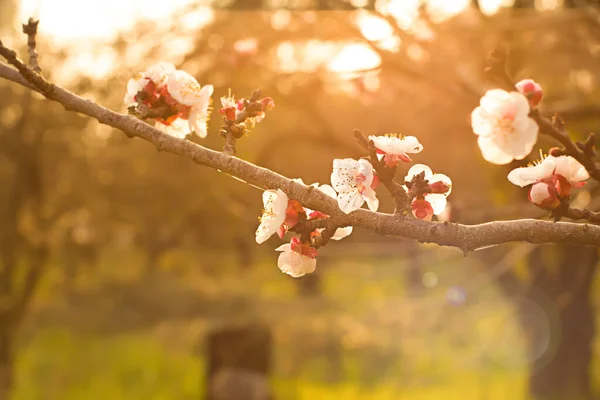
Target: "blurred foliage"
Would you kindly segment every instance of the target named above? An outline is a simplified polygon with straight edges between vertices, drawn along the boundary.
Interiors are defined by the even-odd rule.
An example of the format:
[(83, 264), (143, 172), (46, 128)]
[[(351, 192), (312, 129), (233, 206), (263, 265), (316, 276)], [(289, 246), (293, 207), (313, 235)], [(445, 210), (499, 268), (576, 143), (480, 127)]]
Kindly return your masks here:
[[(318, 290), (313, 296), (302, 295), (306, 278), (294, 281), (276, 269), (275, 240), (257, 247), (253, 236), (261, 206), (261, 192), (221, 173), (155, 150), (149, 143), (131, 139), (3, 81), (0, 86), (0, 188), (0, 203), (16, 190), (40, 189), (41, 207), (19, 202), (19, 213), (0, 212), (0, 230), (18, 236), (17, 265), (24, 263), (29, 253), (21, 244), (41, 237), (51, 251), (31, 310), (19, 335), (15, 399), (198, 398), (204, 365), (197, 344), (212, 325), (239, 320), (267, 320), (276, 332), (277, 364), (272, 381), (282, 399), (524, 398), (531, 359), (514, 310), (516, 302), (494, 284), (511, 269), (522, 284), (534, 281), (523, 247), (505, 247), (464, 259), (460, 254), (373, 235), (357, 229), (350, 238), (321, 250), (316, 278)], [(583, 135), (598, 123), (598, 23), (578, 10), (517, 15), (507, 9), (486, 17), (471, 8), (440, 24), (417, 18), (397, 32), (397, 49), (360, 24), (364, 11), (253, 12), (213, 11), (207, 23), (204, 6), (195, 3), (160, 22), (143, 20), (106, 41), (83, 38), (66, 43), (39, 35), (40, 64), (50, 78), (108, 107), (125, 112), (122, 100), (127, 79), (156, 61), (170, 61), (216, 87), (209, 137), (199, 143), (215, 149), (221, 148), (219, 98), (230, 90), (238, 97), (247, 97), (256, 87), (275, 99), (276, 107), (238, 146), (240, 157), (307, 183), (328, 181), (333, 158), (362, 156), (351, 135), (353, 127), (371, 133), (396, 132), (418, 136), (425, 149), (413, 159), (453, 178), (454, 188), (451, 198), (453, 220), (472, 224), (492, 219), (545, 216), (505, 179), (508, 170), (526, 162), (500, 167), (483, 162), (469, 125), (469, 114), (491, 83), (483, 73), (486, 53), (499, 42), (511, 43), (511, 66), (517, 78), (532, 76), (545, 87), (544, 112), (561, 111), (575, 135)], [(29, 137), (37, 137), (36, 152), (26, 160), (5, 145), (30, 145)], [(1, 0), (0, 16), (6, 18), (14, 2)], [(538, 310), (531, 323), (543, 325), (545, 309)], [(392, 210), (388, 197), (382, 192), (382, 211)], [(27, 185), (30, 176), (40, 176), (38, 185)], [(551, 143), (542, 138), (538, 146), (547, 149)], [(592, 304), (599, 304), (597, 282)], [(600, 374), (596, 344), (595, 369)], [(15, 227), (5, 223), (16, 215)], [(11, 38), (22, 47), (22, 36)]]

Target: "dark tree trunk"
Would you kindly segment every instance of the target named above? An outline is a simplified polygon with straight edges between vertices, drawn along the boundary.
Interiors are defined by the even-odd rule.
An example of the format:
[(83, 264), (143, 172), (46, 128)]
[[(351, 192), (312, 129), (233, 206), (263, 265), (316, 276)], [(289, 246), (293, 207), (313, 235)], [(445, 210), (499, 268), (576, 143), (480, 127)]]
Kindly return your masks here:
[[(598, 252), (596, 248), (571, 246), (537, 247), (528, 258), (533, 280), (526, 292), (526, 297), (543, 307), (550, 320), (551, 332), (543, 331), (533, 326), (526, 307), (519, 307), (519, 318), (523, 329), (531, 341), (530, 346), (532, 352), (536, 352), (544, 338), (550, 337), (550, 348), (544, 356), (535, 357), (529, 379), (529, 392), (533, 400), (593, 400), (591, 381), (592, 346), (595, 333), (594, 313), (591, 305), (590, 292), (598, 262)], [(541, 304), (535, 291), (541, 291), (550, 301), (546, 304)]]
[(209, 336), (207, 342), (207, 385), (206, 400), (269, 400), (273, 399), (268, 383), (268, 378), (271, 367), (272, 335), (269, 327), (257, 324), (251, 325), (226, 327), (213, 331)]

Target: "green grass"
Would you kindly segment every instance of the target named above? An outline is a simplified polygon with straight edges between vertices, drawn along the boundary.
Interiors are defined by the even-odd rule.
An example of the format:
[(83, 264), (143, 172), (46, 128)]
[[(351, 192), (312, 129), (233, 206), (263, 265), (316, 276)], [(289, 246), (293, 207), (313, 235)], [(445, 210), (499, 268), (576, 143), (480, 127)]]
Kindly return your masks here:
[[(199, 399), (203, 389), (203, 361), (191, 351), (174, 350), (172, 346), (147, 333), (123, 334), (102, 337), (84, 336), (75, 336), (61, 329), (47, 329), (37, 335), (20, 353), (17, 368), (17, 386), (13, 400), (107, 400), (176, 400)], [(358, 361), (350, 358), (345, 362), (346, 380), (336, 383), (328, 383), (314, 377), (314, 371), (304, 370), (297, 379), (274, 376), (273, 385), (280, 400), (393, 400), (408, 399), (412, 400), (455, 399), (520, 400), (525, 398), (525, 371), (456, 371), (432, 382), (404, 382), (388, 372), (379, 383), (371, 384), (360, 383), (356, 370), (350, 365)], [(424, 369), (419, 376), (428, 375)]]
[[(42, 322), (29, 325), (18, 353), (14, 400), (199, 400), (204, 390), (204, 361), (198, 351), (198, 342), (210, 327), (215, 315), (227, 312), (230, 318), (264, 319), (273, 325), (275, 336), (273, 384), (278, 400), (526, 400), (528, 364), (523, 358), (526, 351), (509, 303), (502, 298), (495, 284), (478, 279), (484, 273), (471, 264), (462, 265), (463, 256), (435, 257), (423, 271), (434, 272), (440, 280), (435, 287), (427, 288), (417, 297), (408, 296), (403, 271), (411, 260), (359, 258), (323, 264), (322, 296), (316, 299), (298, 297), (297, 281), (280, 273), (272, 256), (265, 264), (245, 273), (202, 274), (200, 269), (188, 271), (184, 279), (163, 279), (150, 285), (136, 283), (136, 268), (114, 268), (109, 261), (95, 276), (82, 276), (79, 288), (94, 295), (72, 305), (57, 295), (61, 290), (52, 282), (60, 282), (60, 273), (49, 276), (36, 301), (38, 309), (54, 308), (51, 321), (58, 327)], [(154, 310), (155, 303), (142, 305), (147, 296), (172, 305), (172, 309), (213, 307), (211, 317), (174, 321), (167, 318), (156, 326), (149, 325), (135, 330), (125, 328), (102, 333), (92, 325), (89, 329), (78, 329), (99, 320), (99, 327), (118, 325), (139, 307)], [(331, 379), (333, 369), (323, 352), (332, 336), (340, 341), (340, 362), (336, 379)], [(242, 296), (255, 301), (255, 308), (217, 309), (222, 300)], [(446, 298), (447, 289), (456, 285), (466, 288), (467, 302), (459, 306), (449, 304)], [(138, 285), (117, 290), (93, 292), (104, 283), (116, 281)], [(125, 265), (137, 266), (139, 259), (120, 260)], [(189, 292), (202, 294), (201, 304), (191, 297)], [(595, 357), (595, 370), (600, 372), (600, 357)], [(189, 291), (172, 291), (174, 287), (185, 287)], [(108, 306), (100, 308), (98, 298)], [(151, 295), (136, 297), (137, 292)], [(595, 347), (600, 349), (600, 336)]]
[(197, 399), (201, 388), (202, 364), (199, 359), (189, 354), (172, 351), (150, 336), (130, 334), (101, 338), (72, 336), (66, 331), (49, 329), (40, 334), (22, 351), (17, 368), (17, 387), (14, 400), (32, 400), (39, 399), (82, 400), (109, 399), (113, 400), (154, 399)]

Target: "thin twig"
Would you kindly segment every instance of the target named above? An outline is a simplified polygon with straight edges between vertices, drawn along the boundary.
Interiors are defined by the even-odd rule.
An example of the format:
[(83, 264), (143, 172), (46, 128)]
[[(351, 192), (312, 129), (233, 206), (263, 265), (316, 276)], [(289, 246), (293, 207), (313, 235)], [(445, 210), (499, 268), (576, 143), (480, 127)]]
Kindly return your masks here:
[(27, 42), (29, 55), (29, 65), (33, 70), (39, 74), (41, 71), (38, 60), (38, 55), (36, 51), (36, 37), (39, 20), (34, 20), (33, 18), (29, 18), (28, 23), (22, 25), (23, 33), (29, 37)]
[(236, 140), (242, 137), (246, 133), (245, 123), (248, 118), (253, 118), (259, 115), (262, 110), (262, 105), (258, 101), (261, 95), (261, 89), (254, 90), (249, 100), (245, 103), (244, 108), (233, 121), (229, 120), (224, 116), (225, 123), (221, 131), (221, 135), (225, 138), (225, 143), (223, 151), (226, 154), (235, 156), (237, 152), (236, 149)]
[(591, 177), (600, 183), (600, 165), (594, 160), (593, 155), (589, 150), (593, 151), (594, 136), (591, 134), (581, 148), (571, 139), (564, 126), (563, 120), (556, 113), (553, 121), (541, 116), (538, 110), (534, 109), (530, 115), (536, 122), (540, 128), (540, 132), (549, 135), (563, 145), (564, 149), (558, 150), (563, 154), (572, 156), (580, 162), (586, 169)]
[(564, 214), (564, 216), (573, 220), (586, 220), (592, 223), (600, 224), (600, 212), (594, 212), (588, 209), (579, 209), (569, 208)]

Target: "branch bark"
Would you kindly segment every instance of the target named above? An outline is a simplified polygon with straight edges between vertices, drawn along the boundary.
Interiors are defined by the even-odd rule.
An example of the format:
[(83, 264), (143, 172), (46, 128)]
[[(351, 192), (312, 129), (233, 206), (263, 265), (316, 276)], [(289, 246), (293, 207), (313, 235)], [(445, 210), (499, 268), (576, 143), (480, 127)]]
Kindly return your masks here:
[[(528, 219), (508, 221), (498, 221), (475, 225), (421, 221), (409, 216), (385, 214), (361, 209), (348, 214), (341, 212), (336, 201), (318, 190), (296, 182), (277, 173), (229, 155), (206, 148), (189, 141), (172, 137), (131, 116), (118, 113), (50, 83), (14, 56), (13, 50), (9, 50), (7, 60), (16, 66), (21, 75), (8, 65), (0, 64), (0, 76), (14, 82), (42, 93), (46, 97), (61, 104), (67, 110), (81, 113), (97, 120), (101, 123), (119, 129), (130, 137), (138, 137), (153, 144), (160, 151), (164, 151), (190, 159), (199, 164), (224, 172), (263, 189), (281, 189), (291, 198), (312, 209), (321, 211), (331, 216), (339, 226), (355, 226), (371, 230), (378, 234), (402, 237), (422, 242), (436, 243), (440, 245), (457, 247), (466, 253), (480, 248), (511, 242), (520, 241), (538, 244), (543, 243), (558, 243), (600, 246), (600, 226), (562, 222), (556, 223), (545, 221)], [(0, 45), (0, 54), (5, 55), (8, 50)]]

